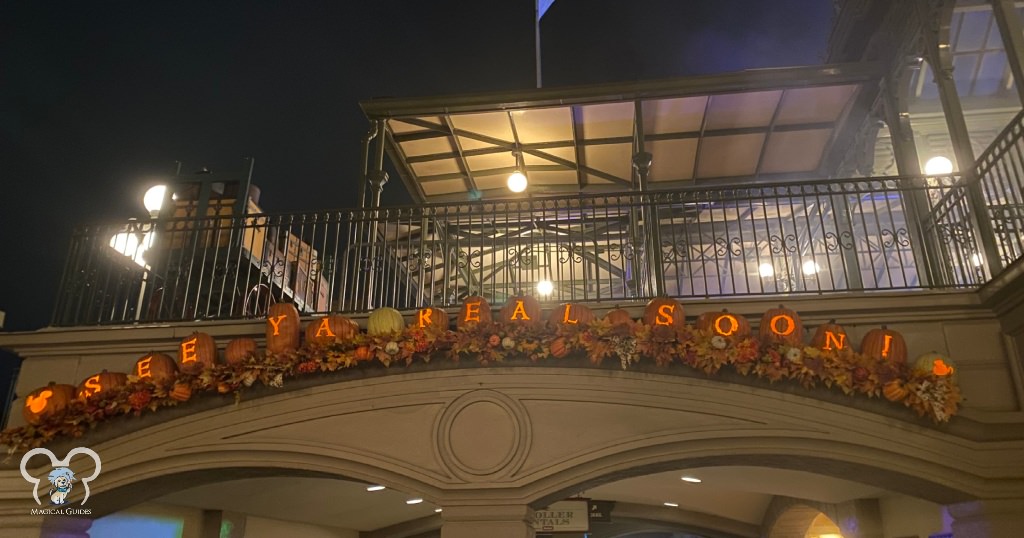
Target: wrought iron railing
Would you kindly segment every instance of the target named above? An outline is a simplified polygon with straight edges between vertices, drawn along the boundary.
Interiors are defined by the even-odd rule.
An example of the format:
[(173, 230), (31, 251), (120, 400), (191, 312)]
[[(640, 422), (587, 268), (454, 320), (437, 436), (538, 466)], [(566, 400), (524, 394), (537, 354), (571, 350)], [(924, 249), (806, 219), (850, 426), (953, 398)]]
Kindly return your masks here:
[(1002, 266), (1008, 265), (1024, 256), (1024, 110), (1021, 110), (979, 158), (975, 167), (975, 173), (982, 187), (995, 240)]
[[(304, 313), (365, 311), (383, 304), (405, 310), (425, 305), (450, 306), (474, 292), (498, 305), (519, 289), (550, 301), (624, 302), (657, 296), (700, 297), (970, 287), (986, 280), (964, 182), (952, 178), (883, 178), (564, 197), (274, 215), (267, 214), (145, 221), (81, 228), (75, 232), (53, 320), (54, 325), (72, 325), (256, 317), (274, 302), (291, 301)], [(536, 289), (550, 282), (547, 295)]]

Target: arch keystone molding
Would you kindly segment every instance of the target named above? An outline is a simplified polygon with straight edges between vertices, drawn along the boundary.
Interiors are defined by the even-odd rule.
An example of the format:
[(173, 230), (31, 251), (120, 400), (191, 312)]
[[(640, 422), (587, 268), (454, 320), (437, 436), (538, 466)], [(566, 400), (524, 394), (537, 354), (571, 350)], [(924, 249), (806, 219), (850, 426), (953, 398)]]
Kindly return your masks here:
[(435, 452), (441, 464), (451, 475), (467, 482), (493, 481), (508, 478), (520, 470), (529, 454), (532, 442), (532, 424), (526, 408), (520, 401), (498, 391), (485, 389), (468, 392), (453, 400), (439, 415), (434, 427)]

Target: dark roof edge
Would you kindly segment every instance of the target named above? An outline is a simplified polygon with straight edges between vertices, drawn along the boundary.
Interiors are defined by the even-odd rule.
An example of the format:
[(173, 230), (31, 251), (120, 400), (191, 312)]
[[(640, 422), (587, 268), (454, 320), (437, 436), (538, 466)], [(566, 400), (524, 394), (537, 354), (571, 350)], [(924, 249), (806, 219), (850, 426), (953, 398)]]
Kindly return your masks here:
[(454, 95), (404, 98), (380, 98), (361, 101), (360, 106), (367, 117), (371, 119), (516, 109), (654, 98), (679, 97), (741, 91), (782, 89), (800, 87), (860, 83), (881, 78), (884, 66), (878, 62), (855, 63), (759, 69), (735, 72), (657, 80), (626, 82)]

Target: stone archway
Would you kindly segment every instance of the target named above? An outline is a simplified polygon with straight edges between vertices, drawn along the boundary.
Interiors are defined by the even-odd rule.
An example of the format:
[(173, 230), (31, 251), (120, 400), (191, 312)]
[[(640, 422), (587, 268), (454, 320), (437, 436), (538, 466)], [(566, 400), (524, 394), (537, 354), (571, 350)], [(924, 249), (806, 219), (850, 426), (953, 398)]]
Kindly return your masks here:
[[(1013, 461), (1019, 448), (1011, 443), (993, 447), (918, 424), (830, 402), (772, 390), (698, 378), (611, 370), (511, 368), (482, 370), (470, 369), (400, 374), (308, 387), (200, 412), (131, 431), (91, 446), (103, 457), (103, 473), (93, 489), (97, 507), (113, 510), (178, 484), (235, 473), (342, 477), (382, 484), (419, 495), (444, 508), (445, 528), (491, 521), (522, 529), (532, 506), (543, 506), (585, 486), (687, 466), (750, 465), (802, 470), (863, 481), (944, 504), (1020, 491), (1024, 479), (991, 462)], [(0, 472), (0, 516), (16, 516), (28, 508), (19, 471), (8, 467)], [(476, 458), (472, 452), (480, 447), (488, 453)]]

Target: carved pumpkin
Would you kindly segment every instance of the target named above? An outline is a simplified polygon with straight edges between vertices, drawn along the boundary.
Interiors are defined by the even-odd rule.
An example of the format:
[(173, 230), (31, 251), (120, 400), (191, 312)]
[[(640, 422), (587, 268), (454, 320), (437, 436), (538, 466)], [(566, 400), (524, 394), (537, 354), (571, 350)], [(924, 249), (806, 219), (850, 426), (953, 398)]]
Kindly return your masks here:
[(214, 340), (208, 333), (196, 332), (184, 339), (179, 343), (178, 353), (180, 368), (184, 373), (196, 374), (215, 365), (218, 353)]
[(682, 329), (685, 325), (685, 315), (683, 306), (673, 298), (667, 297), (659, 297), (652, 299), (646, 306), (642, 317), (644, 325), (670, 327), (673, 329)]
[(629, 312), (616, 306), (616, 308), (606, 313), (603, 319), (614, 326), (633, 323), (633, 320)]
[(92, 375), (81, 382), (77, 388), (76, 393), (77, 398), (82, 401), (86, 401), (98, 394), (105, 394), (127, 384), (127, 374), (115, 372), (110, 372), (103, 370), (102, 372)]
[(150, 353), (137, 361), (133, 370), (133, 374), (141, 380), (147, 381), (158, 385), (167, 384), (175, 379), (178, 371), (175, 361), (168, 355), (161, 353)]
[(555, 308), (550, 314), (547, 322), (552, 325), (568, 325), (580, 327), (590, 323), (595, 318), (593, 313), (586, 305), (571, 303), (565, 303)]
[(449, 323), (449, 319), (447, 314), (443, 309), (432, 307), (426, 307), (419, 310), (416, 317), (416, 327), (423, 329), (430, 328), (440, 330), (447, 330)]
[(398, 310), (388, 307), (382, 307), (373, 311), (369, 317), (367, 323), (367, 332), (372, 336), (380, 336), (389, 335), (401, 332), (405, 326), (405, 322), (403, 316)]
[(883, 396), (890, 401), (901, 401), (909, 394), (909, 390), (901, 380), (896, 379), (886, 383), (883, 387)]
[(301, 329), (298, 310), (292, 303), (277, 303), (270, 306), (267, 314), (266, 335), (266, 348), (269, 353), (280, 353), (299, 349)]
[(68, 405), (74, 397), (75, 386), (51, 382), (45, 387), (39, 388), (31, 392), (26, 398), (23, 410), (23, 416), (26, 422), (36, 426), (48, 418), (60, 415), (67, 409)]
[(933, 351), (920, 356), (915, 360), (914, 367), (914, 371), (920, 373), (934, 375), (938, 377), (947, 377), (945, 376), (955, 377), (957, 371), (953, 363), (948, 357)]
[(761, 319), (759, 330), (759, 336), (763, 343), (778, 343), (793, 346), (801, 346), (803, 342), (803, 327), (799, 316), (795, 311), (786, 308), (780, 304), (778, 308), (771, 309), (765, 312)]
[(569, 351), (565, 337), (559, 337), (553, 341), (550, 345), (550, 352), (553, 357), (558, 358), (562, 358), (568, 355)]
[(830, 319), (828, 322), (817, 327), (810, 343), (811, 346), (824, 351), (837, 351), (845, 349), (848, 345), (847, 340), (847, 335), (843, 327), (837, 324), (835, 319)]
[(473, 326), (479, 323), (488, 323), (492, 321), (490, 305), (483, 297), (476, 295), (470, 295), (464, 300), (456, 321), (456, 325), (460, 328)]
[(238, 364), (246, 361), (256, 354), (258, 349), (257, 343), (253, 338), (242, 337), (231, 340), (226, 347), (224, 354), (225, 361), (229, 364)]
[(751, 334), (750, 324), (744, 316), (730, 313), (726, 308), (719, 312), (707, 312), (699, 316), (696, 323), (696, 327), (700, 330), (709, 332), (713, 335), (737, 339), (746, 337)]
[(872, 329), (866, 333), (861, 343), (861, 353), (875, 359), (897, 363), (906, 363), (907, 357), (907, 350), (905, 342), (901, 334), (882, 325), (881, 328)]
[(338, 343), (343, 343), (349, 341), (358, 333), (359, 329), (358, 325), (353, 321), (346, 317), (336, 314), (326, 316), (314, 319), (306, 326), (305, 333), (306, 342), (321, 345), (328, 345)]
[(186, 383), (175, 383), (172, 390), (167, 394), (172, 399), (181, 402), (188, 401), (192, 395), (192, 389), (190, 385)]
[(541, 310), (539, 302), (533, 296), (523, 295), (519, 291), (517, 295), (511, 296), (504, 307), (500, 310), (500, 321), (504, 323), (523, 324), (533, 324), (541, 321)]

